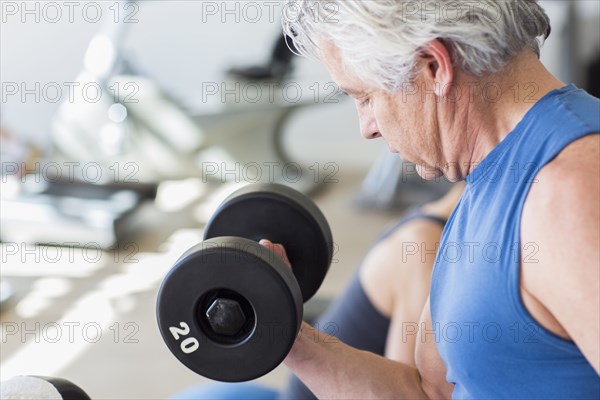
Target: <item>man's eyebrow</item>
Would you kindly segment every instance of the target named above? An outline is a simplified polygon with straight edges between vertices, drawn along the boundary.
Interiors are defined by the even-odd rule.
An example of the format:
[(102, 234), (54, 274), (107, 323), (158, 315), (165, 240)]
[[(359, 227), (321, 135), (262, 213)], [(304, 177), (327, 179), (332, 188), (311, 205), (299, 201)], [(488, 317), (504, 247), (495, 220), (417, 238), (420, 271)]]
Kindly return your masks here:
[(362, 91), (354, 90), (355, 89), (346, 88), (341, 86), (339, 87), (342, 92), (348, 95), (356, 96), (360, 96), (364, 94)]

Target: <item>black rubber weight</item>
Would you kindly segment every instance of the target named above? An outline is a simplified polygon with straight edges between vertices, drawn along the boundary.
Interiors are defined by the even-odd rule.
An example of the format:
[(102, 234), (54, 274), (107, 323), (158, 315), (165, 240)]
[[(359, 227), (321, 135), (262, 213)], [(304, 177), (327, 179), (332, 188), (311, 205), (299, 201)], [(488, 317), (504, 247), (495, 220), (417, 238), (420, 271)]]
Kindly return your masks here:
[[(157, 315), (160, 331), (171, 352), (186, 366), (202, 376), (221, 381), (236, 382), (255, 379), (269, 372), (283, 361), (294, 341), (300, 325), (302, 316), (302, 300), (299, 287), (289, 268), (273, 253), (257, 243), (246, 239), (233, 237), (221, 237), (204, 241), (187, 251), (176, 263), (166, 276), (158, 293), (157, 306)], [(216, 340), (201, 319), (205, 316), (205, 295), (216, 290), (226, 290), (242, 296), (253, 308), (255, 325), (246, 337), (236, 343), (226, 343)]]
[(284, 246), (301, 290), (303, 301), (307, 301), (317, 292), (327, 273), (333, 254), (333, 241), (331, 231), (326, 219), (314, 202), (303, 194), (284, 185), (272, 184), (255, 184), (239, 189), (226, 198), (205, 227), (204, 238), (208, 239), (221, 236), (233, 236), (246, 238), (255, 241), (265, 238)]
[(33, 376), (33, 377), (45, 380), (54, 386), (64, 400), (90, 400), (90, 398), (80, 387), (69, 381), (64, 379), (60, 378), (41, 376)]

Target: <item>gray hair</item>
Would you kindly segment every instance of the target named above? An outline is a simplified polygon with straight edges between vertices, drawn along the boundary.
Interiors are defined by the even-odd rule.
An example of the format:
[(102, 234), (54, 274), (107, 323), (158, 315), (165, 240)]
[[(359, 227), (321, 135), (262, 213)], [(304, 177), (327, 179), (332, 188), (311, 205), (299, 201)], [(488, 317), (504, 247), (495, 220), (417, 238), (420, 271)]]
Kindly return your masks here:
[(413, 1), (377, 0), (288, 0), (284, 9), (282, 22), (285, 33), (293, 39), (293, 43), (299, 54), (316, 58), (320, 57), (319, 42), (324, 41), (331, 42), (340, 52), (343, 62), (361, 78), (383, 89), (393, 92), (400, 88), (402, 83), (410, 80), (419, 51), (430, 41), (438, 39), (446, 45), (450, 52), (454, 65), (473, 75), (479, 76), (500, 71), (516, 54), (528, 47), (539, 56), (541, 46), (550, 33), (550, 20), (536, 0), (421, 0)]

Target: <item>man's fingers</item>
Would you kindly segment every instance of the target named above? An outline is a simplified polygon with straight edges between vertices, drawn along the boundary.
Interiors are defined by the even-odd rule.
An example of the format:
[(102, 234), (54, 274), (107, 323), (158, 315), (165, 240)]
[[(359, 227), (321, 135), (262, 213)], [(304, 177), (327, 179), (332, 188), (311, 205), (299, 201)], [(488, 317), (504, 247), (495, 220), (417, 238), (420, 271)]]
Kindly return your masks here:
[(270, 240), (266, 239), (260, 239), (259, 243), (267, 248), (272, 251), (285, 261), (285, 262), (291, 269), (291, 264), (287, 256), (287, 254), (283, 245), (279, 244), (272, 243)]

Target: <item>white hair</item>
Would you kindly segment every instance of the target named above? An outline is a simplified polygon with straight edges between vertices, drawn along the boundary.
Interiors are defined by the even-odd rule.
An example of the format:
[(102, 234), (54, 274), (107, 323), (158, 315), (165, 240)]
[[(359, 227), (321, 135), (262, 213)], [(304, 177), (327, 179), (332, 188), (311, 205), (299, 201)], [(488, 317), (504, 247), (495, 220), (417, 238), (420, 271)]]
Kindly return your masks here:
[(410, 80), (419, 51), (431, 41), (437, 39), (443, 42), (449, 50), (455, 67), (477, 76), (500, 71), (516, 54), (528, 47), (539, 56), (541, 46), (550, 33), (550, 21), (542, 7), (534, 0), (421, 0), (413, 1), (377, 0), (288, 0), (284, 8), (282, 24), (286, 34), (291, 37), (299, 54), (320, 58), (320, 45), (323, 41), (330, 42), (339, 50), (344, 64), (355, 72), (360, 78), (370, 82), (383, 89), (393, 92), (400, 88), (402, 83)]

